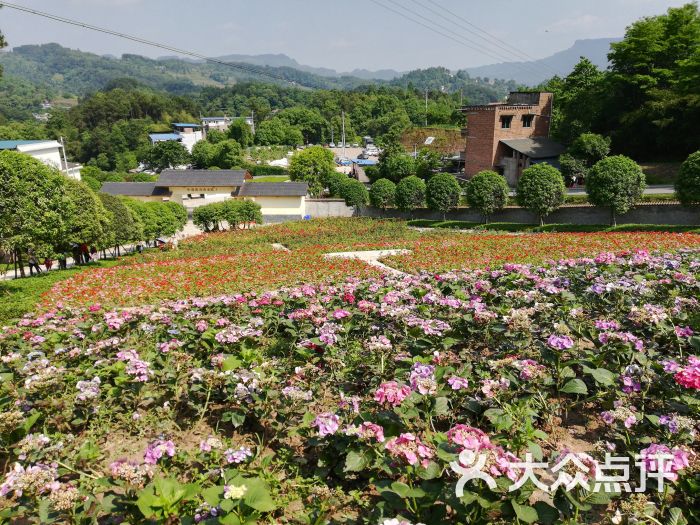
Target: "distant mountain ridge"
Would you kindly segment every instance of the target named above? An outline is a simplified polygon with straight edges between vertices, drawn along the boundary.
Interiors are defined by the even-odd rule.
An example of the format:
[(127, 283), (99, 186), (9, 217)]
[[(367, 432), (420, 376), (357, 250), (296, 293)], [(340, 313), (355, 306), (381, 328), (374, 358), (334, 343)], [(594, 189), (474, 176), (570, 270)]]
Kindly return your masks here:
[(511, 62), (488, 65), (466, 69), (470, 76), (486, 78), (511, 79), (521, 84), (530, 85), (536, 85), (552, 77), (555, 73), (562, 77), (568, 75), (579, 61), (582, 56), (587, 58), (600, 68), (605, 70), (608, 66), (607, 54), (610, 50), (610, 44), (622, 40), (621, 38), (599, 38), (578, 40), (569, 48), (542, 59), (529, 62)]

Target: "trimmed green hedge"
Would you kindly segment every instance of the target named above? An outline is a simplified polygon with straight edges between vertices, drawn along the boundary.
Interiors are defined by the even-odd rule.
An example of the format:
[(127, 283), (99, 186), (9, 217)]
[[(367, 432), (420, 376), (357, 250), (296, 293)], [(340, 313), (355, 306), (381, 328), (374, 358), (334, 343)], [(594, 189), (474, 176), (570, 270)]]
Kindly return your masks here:
[(548, 232), (641, 232), (700, 233), (700, 229), (696, 226), (674, 225), (625, 224), (614, 227), (605, 224), (595, 225), (561, 224), (548, 224), (543, 226), (521, 223), (496, 223), (482, 224), (464, 221), (420, 220), (407, 221), (409, 226), (426, 228), (471, 230), (480, 231), (527, 232), (537, 233)]

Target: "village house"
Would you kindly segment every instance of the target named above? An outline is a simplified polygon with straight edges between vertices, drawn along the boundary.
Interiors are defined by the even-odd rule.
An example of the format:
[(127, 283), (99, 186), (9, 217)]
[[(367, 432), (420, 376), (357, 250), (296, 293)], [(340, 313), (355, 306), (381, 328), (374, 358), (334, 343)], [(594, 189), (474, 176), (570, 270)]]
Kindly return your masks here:
[(533, 164), (545, 162), (558, 166), (558, 157), (566, 150), (563, 146), (549, 138), (554, 94), (546, 92), (511, 92), (504, 103), (495, 103), (486, 105), (464, 106), (461, 111), (467, 116), (467, 126), (463, 131), (463, 135), (466, 139), (465, 160), (465, 174), (468, 179), (483, 170), (493, 170), (503, 175), (511, 186), (515, 186), (524, 169)]
[(0, 140), (0, 151), (7, 150), (15, 151), (26, 154), (36, 159), (53, 168), (57, 169), (67, 176), (77, 180), (81, 180), (81, 165), (67, 162), (64, 150), (62, 144), (54, 140)]
[(246, 170), (166, 170), (161, 173), (157, 182), (151, 183), (139, 183), (105, 182), (100, 190), (107, 194), (130, 197), (142, 201), (172, 201), (182, 204), (190, 210), (202, 205), (233, 199), (251, 200), (260, 204), (264, 220), (268, 223), (302, 219), (306, 213), (306, 196), (308, 192), (308, 183), (259, 183), (251, 182), (252, 176)]
[(193, 148), (196, 143), (204, 139), (202, 128), (199, 124), (187, 123), (174, 123), (172, 126), (174, 131), (170, 133), (158, 133), (148, 134), (152, 145), (160, 142), (169, 141), (177, 141), (183, 144), (189, 153), (191, 153)]
[[(215, 117), (202, 117), (202, 127), (205, 137), (208, 132), (212, 130), (227, 132), (231, 124), (235, 119), (231, 117), (223, 116), (219, 116)], [(252, 116), (244, 118), (246, 123), (254, 133), (254, 121)]]

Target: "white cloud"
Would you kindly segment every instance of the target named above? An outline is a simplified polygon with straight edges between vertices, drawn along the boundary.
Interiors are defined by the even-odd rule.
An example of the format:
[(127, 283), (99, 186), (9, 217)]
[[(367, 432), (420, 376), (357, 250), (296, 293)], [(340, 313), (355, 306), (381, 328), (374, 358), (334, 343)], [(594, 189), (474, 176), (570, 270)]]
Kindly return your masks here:
[(590, 14), (577, 14), (573, 16), (561, 19), (549, 25), (547, 29), (551, 32), (560, 33), (567, 33), (579, 31), (589, 31), (597, 28), (601, 24), (602, 20), (600, 17)]

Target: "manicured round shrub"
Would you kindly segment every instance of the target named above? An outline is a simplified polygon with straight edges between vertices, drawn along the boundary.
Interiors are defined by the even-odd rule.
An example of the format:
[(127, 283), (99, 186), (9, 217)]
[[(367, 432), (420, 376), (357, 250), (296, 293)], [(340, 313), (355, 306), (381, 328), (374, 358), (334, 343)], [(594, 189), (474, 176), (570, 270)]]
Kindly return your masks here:
[(389, 179), (382, 178), (376, 181), (370, 188), (369, 195), (370, 203), (375, 207), (385, 210), (389, 207), (394, 206), (396, 198), (396, 185)]
[(687, 205), (700, 203), (700, 150), (689, 156), (685, 162), (681, 166), (675, 186), (676, 195), (682, 204)]
[(426, 186), (423, 180), (414, 175), (405, 178), (400, 181), (396, 187), (396, 206), (402, 211), (410, 212), (425, 205), (425, 201)]
[(566, 192), (563, 178), (559, 170), (546, 163), (534, 165), (524, 170), (517, 187), (517, 200), (519, 205), (537, 214), (541, 225), (544, 225), (544, 217), (556, 210), (564, 203)]
[(350, 179), (346, 174), (335, 172), (328, 176), (327, 181), (327, 187), (329, 192), (331, 196), (337, 197), (341, 197), (341, 187)]
[(502, 209), (507, 205), (509, 192), (510, 190), (504, 177), (493, 171), (482, 171), (473, 177), (468, 184), (466, 188), (466, 196), (469, 206), (478, 210), (484, 215), (486, 223), (493, 213)]
[(458, 205), (461, 192), (461, 188), (455, 177), (449, 174), (437, 174), (428, 180), (426, 187), (426, 199), (428, 208), (435, 211), (441, 212), (444, 220), (446, 213)]
[(348, 179), (340, 188), (340, 196), (344, 199), (347, 206), (355, 207), (367, 205), (369, 201), (369, 194), (363, 183), (360, 182), (354, 179)]
[(627, 213), (641, 198), (646, 186), (644, 173), (639, 165), (631, 159), (625, 156), (620, 155), (605, 158), (595, 164), (591, 169), (586, 180), (586, 189), (591, 203), (597, 206), (609, 207), (611, 211), (611, 224), (616, 226), (616, 216)]

